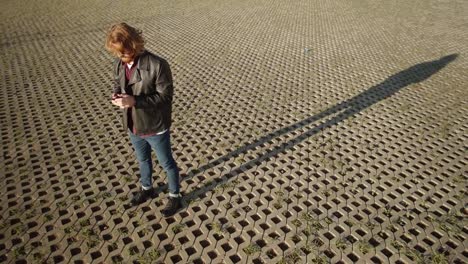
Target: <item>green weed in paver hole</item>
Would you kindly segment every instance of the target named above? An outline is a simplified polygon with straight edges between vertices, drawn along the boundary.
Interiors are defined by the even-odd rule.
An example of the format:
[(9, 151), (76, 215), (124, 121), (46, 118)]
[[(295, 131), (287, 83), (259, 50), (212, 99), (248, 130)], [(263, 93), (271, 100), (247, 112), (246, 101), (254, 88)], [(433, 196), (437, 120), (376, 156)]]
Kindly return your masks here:
[(239, 214), (238, 210), (233, 210), (235, 211), (231, 212), (231, 217), (232, 215), (235, 219), (236, 218), (240, 216), (240, 212)]
[(431, 220), (436, 223), (437, 223), (438, 227), (439, 228), (450, 236), (452, 236), (460, 240), (460, 241), (464, 241), (463, 237), (459, 235), (462, 231), (463, 227), (464, 226), (460, 224), (463, 220), (463, 215), (458, 211), (454, 211), (452, 210), (451, 212), (444, 216)]
[(302, 226), (302, 222), (298, 219), (296, 219), (292, 221), (292, 224), (297, 227), (298, 227), (298, 228)]
[(313, 233), (313, 231), (310, 225), (307, 225), (305, 229), (303, 230), (302, 231), (302, 232), (307, 238), (311, 236)]
[(284, 192), (280, 191), (276, 191), (275, 194), (277, 195), (277, 199), (276, 200), (273, 204), (273, 206), (275, 209), (279, 209), (282, 208), (283, 205), (282, 204), (285, 200), (284, 196), (285, 196)]
[(466, 182), (467, 180), (461, 173), (456, 176), (452, 178), (452, 183), (457, 184)]
[(302, 212), (301, 218), (307, 222), (310, 222), (315, 220), (316, 219), (312, 214), (311, 212), (304, 212), (303, 214)]
[(342, 250), (346, 249), (347, 245), (347, 241), (343, 239), (342, 240), (341, 238), (337, 240), (335, 244), (338, 249)]
[(300, 242), (301, 240), (299, 235), (296, 234), (291, 238), (294, 243), (296, 244)]
[(396, 225), (390, 224), (391, 225), (387, 226), (387, 230), (388, 230), (394, 233), (395, 232), (398, 230), (395, 226)]
[(316, 264), (324, 264), (328, 263), (327, 258), (324, 256), (317, 256), (311, 259), (311, 263)]
[(420, 206), (426, 210), (430, 209), (429, 208), (429, 207), (426, 202), (427, 201), (422, 201), (420, 205)]
[(301, 247), (301, 251), (305, 253), (307, 255), (311, 253), (312, 253), (313, 249), (313, 247), (311, 245), (307, 244), (305, 246)]
[(89, 204), (93, 204), (93, 203), (97, 202), (97, 198), (95, 197), (91, 197), (86, 199), (89, 203)]
[(46, 221), (51, 221), (53, 218), (54, 217), (50, 214), (45, 214), (44, 217)]
[(218, 236), (223, 236), (223, 231), (222, 224), (219, 222), (214, 222), (210, 224), (210, 226), (215, 234), (220, 235)]
[(5, 165), (5, 171), (9, 172), (15, 170), (15, 166), (11, 165), (7, 165), (6, 167)]
[(463, 190), (460, 191), (460, 192), (454, 195), (454, 198), (460, 201), (464, 201), (464, 200), (466, 196), (466, 192)]
[(322, 224), (317, 220), (314, 220), (307, 224), (309, 225), (312, 230), (316, 232), (324, 228)]
[(26, 225), (25, 225), (21, 223), (15, 227), (12, 231), (12, 235), (14, 235), (22, 233), (27, 230), (27, 229)]
[(297, 193), (293, 195), (295, 196), (294, 197), (298, 199), (300, 199), (304, 196), (301, 194)]
[(316, 249), (320, 248), (324, 243), (317, 237), (311, 240), (313, 241), (310, 242), (310, 246)]
[(136, 262), (139, 264), (150, 264), (153, 262), (149, 259), (150, 258), (144, 255), (140, 255), (139, 257), (138, 255)]
[(132, 181), (132, 178), (128, 176), (125, 176), (124, 179), (125, 182), (128, 183)]
[(98, 237), (90, 237), (86, 242), (87, 247), (89, 248), (93, 248), (98, 245), (100, 240), (99, 239)]
[(367, 241), (359, 241), (357, 246), (358, 246), (359, 251), (363, 254), (367, 254), (372, 248), (371, 244)]
[(114, 242), (108, 246), (108, 250), (111, 251), (113, 251), (117, 249), (118, 247), (117, 243), (115, 242)]
[(68, 237), (67, 240), (67, 244), (70, 245), (78, 241), (78, 239), (76, 237), (72, 236), (73, 237)]
[(405, 226), (406, 223), (405, 223), (401, 217), (398, 217), (395, 221), (395, 223), (401, 226)]
[(295, 264), (300, 262), (300, 257), (299, 250), (295, 249), (294, 251), (288, 254), (279, 261), (278, 264)]
[(128, 233), (128, 229), (125, 227), (121, 227), (123, 228), (119, 228), (118, 231), (120, 235), (127, 235)]
[(417, 264), (426, 264), (426, 260), (424, 256), (421, 253), (414, 249), (407, 247), (405, 247), (404, 251), (403, 249), (403, 254), (412, 260)]
[(130, 247), (128, 250), (128, 254), (131, 256), (133, 256), (138, 253), (138, 251), (136, 247)]
[(137, 215), (137, 211), (135, 209), (134, 211), (130, 211), (127, 213), (128, 217), (132, 218), (136, 216)]
[(403, 244), (398, 241), (394, 240), (390, 243), (395, 249), (397, 249), (399, 251), (403, 249), (404, 248)]
[(365, 223), (365, 226), (369, 228), (369, 229), (373, 229), (378, 225), (372, 221), (369, 221)]
[(64, 228), (64, 233), (66, 234), (70, 234), (73, 230), (73, 228), (71, 227), (68, 227)]
[(174, 234), (180, 233), (185, 226), (184, 224), (178, 223), (179, 224), (175, 224), (172, 228), (173, 233), (174, 231)]
[(235, 157), (234, 163), (238, 166), (239, 166), (246, 162), (244, 158), (242, 157), (237, 157), (236, 159)]
[(350, 227), (354, 226), (355, 223), (351, 220), (348, 219), (343, 222)]
[(142, 225), (144, 223), (140, 220), (136, 220), (138, 221), (135, 221), (132, 223), (135, 228), (136, 228)]
[(39, 263), (43, 263), (44, 261), (45, 254), (41, 252), (37, 252), (33, 254), (33, 258), (34, 262)]
[(20, 246), (15, 248), (14, 247), (13, 254), (14, 259), (18, 259), (18, 258), (26, 255), (26, 250), (24, 246)]
[(250, 256), (251, 255), (261, 251), (261, 247), (256, 244), (250, 244), (250, 245), (243, 249), (243, 250), (246, 254)]
[(84, 228), (81, 230), (81, 234), (86, 238), (86, 246), (87, 244), (88, 248), (92, 248), (98, 245), (100, 241), (100, 237), (97, 234), (96, 230), (93, 228)]
[(215, 181), (211, 181), (211, 180), (207, 182), (204, 184), (204, 187), (208, 187), (207, 188), (212, 185), (212, 183)]
[(402, 180), (400, 178), (393, 176), (391, 179), (391, 181), (399, 182)]
[(123, 214), (125, 211), (124, 205), (120, 204), (115, 211), (117, 214), (122, 215), (123, 215)]
[(218, 186), (224, 190), (228, 189), (232, 189), (236, 187), (240, 182), (239, 180), (233, 180), (233, 181), (226, 183), (224, 183)]
[(278, 201), (277, 200), (274, 204), (273, 202), (273, 206), (275, 209), (279, 209), (282, 208), (282, 204)]
[(92, 236), (96, 234), (94, 229), (90, 228), (84, 228), (81, 230), (81, 234), (87, 238)]
[(156, 249), (152, 249), (152, 250), (148, 252), (148, 255), (150, 259), (151, 260), (153, 261), (157, 259), (161, 256), (161, 252), (160, 251)]
[(18, 171), (19, 174), (22, 174), (28, 172), (28, 169), (24, 168), (20, 168)]
[(449, 262), (445, 255), (442, 253), (436, 253), (430, 257), (431, 263), (432, 264), (448, 264)]
[(12, 216), (16, 215), (18, 213), (18, 209), (14, 208), (16, 209), (12, 209), (9, 211), (9, 215)]
[(90, 220), (88, 219), (82, 219), (84, 220), (80, 220), (79, 223), (81, 227), (85, 227), (89, 225), (90, 225)]
[(137, 233), (141, 236), (139, 237), (141, 237), (146, 235), (150, 233), (151, 231), (152, 230), (148, 227), (147, 227), (145, 228), (144, 228)]

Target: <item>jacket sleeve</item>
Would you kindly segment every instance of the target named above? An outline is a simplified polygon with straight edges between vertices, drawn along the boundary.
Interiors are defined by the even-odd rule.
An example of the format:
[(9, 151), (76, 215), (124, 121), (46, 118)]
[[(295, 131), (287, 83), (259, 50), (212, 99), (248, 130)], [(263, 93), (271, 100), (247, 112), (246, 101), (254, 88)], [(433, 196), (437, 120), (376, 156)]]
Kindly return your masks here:
[(162, 104), (170, 105), (172, 103), (173, 93), (173, 83), (171, 71), (169, 65), (165, 60), (161, 60), (159, 65), (159, 69), (157, 69), (156, 78), (155, 82), (156, 90), (155, 94), (147, 95), (143, 95), (135, 96), (135, 102), (136, 100), (135, 108), (146, 108), (157, 107)]
[(114, 79), (113, 82), (113, 92), (111, 93), (116, 94), (120, 94), (122, 93), (122, 89), (121, 88), (118, 80)]
[(112, 93), (115, 94), (121, 94), (122, 92), (122, 88), (119, 81), (118, 74), (118, 69), (120, 61), (121, 60), (116, 59), (113, 64), (113, 71), (112, 88)]

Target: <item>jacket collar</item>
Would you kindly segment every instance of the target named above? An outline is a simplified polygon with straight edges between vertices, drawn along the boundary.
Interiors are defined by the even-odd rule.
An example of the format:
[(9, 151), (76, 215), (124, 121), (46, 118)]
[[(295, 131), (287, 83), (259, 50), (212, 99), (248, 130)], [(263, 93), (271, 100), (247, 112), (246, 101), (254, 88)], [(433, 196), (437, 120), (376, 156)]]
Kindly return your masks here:
[[(141, 70), (149, 71), (149, 56), (147, 56), (147, 52), (145, 49), (139, 56), (137, 63), (137, 69), (136, 69), (128, 83), (128, 85), (132, 85), (133, 84), (141, 81), (140, 69)], [(125, 66), (120, 60), (119, 67), (119, 78), (121, 87), (125, 87)]]
[(138, 62), (137, 69), (142, 70), (144, 70), (149, 71), (149, 67), (150, 65), (149, 60), (149, 56), (147, 56), (148, 51), (146, 50), (144, 50), (139, 56)]

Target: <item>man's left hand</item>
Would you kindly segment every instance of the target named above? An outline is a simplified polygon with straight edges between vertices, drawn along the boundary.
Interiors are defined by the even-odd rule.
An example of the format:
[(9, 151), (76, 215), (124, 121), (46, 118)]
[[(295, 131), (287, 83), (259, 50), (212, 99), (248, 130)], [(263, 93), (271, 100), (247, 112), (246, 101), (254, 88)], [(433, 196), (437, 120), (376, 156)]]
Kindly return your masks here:
[(135, 98), (133, 96), (125, 94), (124, 93), (121, 97), (121, 98), (114, 99), (114, 104), (121, 107), (122, 108), (129, 108), (135, 106), (136, 102)]

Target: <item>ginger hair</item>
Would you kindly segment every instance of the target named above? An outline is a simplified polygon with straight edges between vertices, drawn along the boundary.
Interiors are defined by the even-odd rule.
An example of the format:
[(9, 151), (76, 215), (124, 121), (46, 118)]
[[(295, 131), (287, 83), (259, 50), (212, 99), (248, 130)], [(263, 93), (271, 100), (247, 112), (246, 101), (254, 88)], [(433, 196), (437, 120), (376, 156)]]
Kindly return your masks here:
[(122, 22), (114, 25), (110, 28), (107, 34), (105, 46), (106, 49), (113, 54), (118, 57), (122, 56), (123, 52), (131, 52), (137, 55), (144, 51), (144, 40), (142, 35), (142, 31)]

